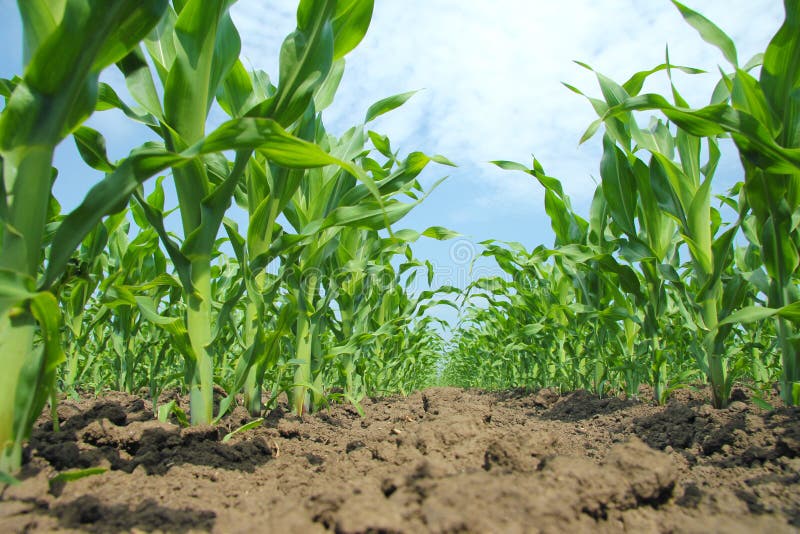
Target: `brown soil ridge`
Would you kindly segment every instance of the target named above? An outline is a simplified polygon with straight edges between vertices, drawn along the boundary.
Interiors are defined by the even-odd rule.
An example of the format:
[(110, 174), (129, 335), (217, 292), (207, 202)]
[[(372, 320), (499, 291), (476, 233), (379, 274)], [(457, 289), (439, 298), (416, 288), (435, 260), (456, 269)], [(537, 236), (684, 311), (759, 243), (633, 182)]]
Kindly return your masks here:
[[(33, 434), (20, 485), (7, 487), (0, 494), (0, 532), (335, 532), (339, 533), (460, 532), (800, 532), (800, 408), (765, 411), (753, 405), (742, 391), (727, 410), (715, 410), (706, 404), (703, 392), (683, 391), (666, 406), (611, 397), (602, 399), (583, 391), (560, 395), (546, 389), (535, 394), (435, 388), (405, 396), (364, 401), (362, 418), (352, 406), (341, 405), (301, 419), (285, 413), (285, 406), (271, 412), (261, 427), (237, 434), (225, 444), (221, 436), (249, 420), (240, 407), (218, 427), (189, 428), (153, 421), (149, 402), (119, 393), (60, 404), (61, 432), (52, 432), (52, 423), (43, 417)], [(109, 471), (66, 483), (50, 483), (59, 471), (104, 466)]]

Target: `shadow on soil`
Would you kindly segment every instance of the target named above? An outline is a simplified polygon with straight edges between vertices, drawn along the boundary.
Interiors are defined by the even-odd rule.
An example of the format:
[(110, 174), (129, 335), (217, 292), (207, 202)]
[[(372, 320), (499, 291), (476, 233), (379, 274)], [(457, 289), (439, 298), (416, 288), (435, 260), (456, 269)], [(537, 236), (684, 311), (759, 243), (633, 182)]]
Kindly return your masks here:
[[(711, 458), (711, 463), (721, 468), (748, 467), (783, 457), (794, 458), (800, 456), (800, 430), (795, 423), (800, 415), (800, 408), (779, 408), (759, 418), (748, 417), (745, 404), (733, 402), (728, 409), (714, 410), (710, 406), (692, 407), (680, 402), (671, 402), (661, 411), (649, 416), (635, 419), (632, 431), (652, 448), (662, 450), (669, 447), (678, 451), (692, 463), (696, 461), (695, 452)], [(766, 432), (770, 439), (755, 437)]]
[(57, 470), (78, 469), (101, 465), (106, 460), (112, 469), (130, 472), (141, 465), (149, 475), (164, 475), (174, 465), (191, 464), (251, 473), (259, 466), (269, 461), (273, 451), (263, 439), (255, 439), (230, 445), (221, 443), (221, 429), (213, 426), (185, 428), (152, 420), (152, 415), (140, 399), (130, 401), (99, 401), (87, 411), (62, 418), (61, 431), (52, 432), (52, 423), (46, 423), (34, 431), (31, 438), (31, 448)]
[(58, 519), (62, 527), (91, 532), (104, 533), (127, 531), (137, 529), (148, 531), (156, 530), (169, 532), (182, 533), (193, 531), (209, 531), (213, 528), (216, 516), (213, 511), (184, 509), (178, 510), (164, 507), (151, 500), (145, 500), (133, 509), (123, 505), (104, 505), (94, 496), (82, 496), (72, 501), (57, 505), (49, 510), (49, 514)]
[(623, 410), (639, 404), (639, 401), (614, 397), (608, 397), (602, 398), (585, 390), (578, 390), (563, 397), (555, 403), (540, 416), (544, 419), (566, 422), (575, 422), (585, 420), (597, 415), (604, 415)]

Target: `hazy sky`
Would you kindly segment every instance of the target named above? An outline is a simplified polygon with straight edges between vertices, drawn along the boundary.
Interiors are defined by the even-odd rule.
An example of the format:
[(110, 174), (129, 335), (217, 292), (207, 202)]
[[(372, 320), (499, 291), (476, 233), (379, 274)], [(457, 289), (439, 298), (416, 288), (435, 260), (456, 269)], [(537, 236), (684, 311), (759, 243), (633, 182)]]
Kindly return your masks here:
[[(490, 238), (521, 242), (530, 247), (554, 241), (544, 209), (542, 188), (526, 175), (499, 170), (486, 162), (500, 158), (529, 164), (533, 153), (551, 175), (561, 179), (578, 212), (585, 215), (599, 174), (600, 136), (579, 148), (578, 139), (595, 116), (588, 102), (560, 84), (565, 81), (593, 95), (599, 94), (594, 76), (571, 61), (579, 59), (621, 83), (634, 73), (661, 64), (668, 44), (672, 63), (704, 68), (712, 74), (700, 76), (677, 75), (677, 85), (693, 106), (705, 105), (718, 78), (717, 65), (728, 68), (719, 51), (703, 42), (668, 0), (562, 0), (555, 2), (524, 0), (465, 1), (461, 0), (376, 0), (373, 22), (364, 41), (348, 57), (348, 65), (336, 100), (325, 116), (328, 128), (336, 134), (361, 121), (368, 106), (379, 98), (411, 90), (422, 89), (408, 104), (373, 123), (372, 128), (389, 136), (393, 146), (404, 154), (414, 150), (443, 154), (459, 165), (457, 169), (433, 166), (424, 176), (427, 184), (446, 174), (449, 178), (397, 228), (442, 225), (466, 234), (467, 239), (449, 243), (419, 242), (417, 254), (436, 263), (439, 283), (463, 284), (470, 275), (462, 255), (476, 251), (474, 243)], [(231, 11), (242, 37), (244, 65), (264, 69), (275, 79), (280, 42), (294, 27), (295, 0), (240, 0)], [(685, 0), (686, 4), (706, 15), (728, 33), (737, 44), (741, 63), (763, 50), (783, 19), (781, 0)], [(79, 163), (70, 140), (58, 151), (56, 165), (62, 170), (55, 191), (66, 209), (74, 206), (98, 176)], [(0, 77), (10, 77), (21, 70), (21, 27), (13, 0), (0, 0), (1, 20)], [(113, 112), (95, 115), (90, 123), (107, 136), (111, 158), (123, 157), (149, 133)], [(718, 172), (718, 191), (741, 178), (738, 162), (732, 153)], [(121, 77), (110, 71), (103, 79), (118, 83)], [(663, 90), (663, 84), (645, 85), (645, 90)]]

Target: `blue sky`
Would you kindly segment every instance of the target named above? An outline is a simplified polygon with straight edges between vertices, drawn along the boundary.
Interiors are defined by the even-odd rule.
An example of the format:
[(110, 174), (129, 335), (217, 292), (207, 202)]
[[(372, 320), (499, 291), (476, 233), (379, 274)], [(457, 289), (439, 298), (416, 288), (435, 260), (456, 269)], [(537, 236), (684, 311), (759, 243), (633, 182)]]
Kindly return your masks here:
[[(389, 136), (394, 148), (406, 153), (415, 150), (443, 154), (459, 165), (457, 169), (433, 166), (423, 177), (428, 184), (447, 174), (449, 178), (398, 226), (420, 230), (438, 224), (463, 233), (466, 238), (450, 242), (420, 241), (415, 249), (418, 256), (432, 260), (437, 269), (437, 283), (463, 285), (476, 275), (496, 272), (487, 264), (479, 264), (477, 272), (469, 273), (469, 256), (480, 250), (476, 243), (486, 239), (518, 241), (531, 248), (539, 244), (552, 244), (553, 236), (543, 208), (543, 193), (539, 185), (524, 174), (502, 171), (486, 162), (496, 159), (516, 160), (529, 165), (533, 153), (549, 174), (562, 180), (577, 212), (587, 214), (600, 159), (600, 136), (579, 147), (578, 139), (595, 116), (587, 101), (563, 87), (563, 80), (591, 94), (600, 94), (593, 76), (571, 61), (580, 60), (618, 81), (663, 62), (665, 46), (669, 45), (671, 62), (707, 69), (709, 76), (677, 76), (677, 85), (693, 106), (704, 105), (717, 78), (717, 66), (726, 64), (718, 50), (704, 43), (667, 0), (561, 0), (557, 2), (533, 2), (529, 0), (496, 0), (492, 2), (465, 2), (461, 0), (376, 0), (373, 22), (365, 40), (348, 57), (348, 66), (336, 100), (324, 117), (329, 129), (336, 134), (359, 122), (370, 103), (395, 93), (421, 89), (404, 107), (374, 122), (372, 128)], [(244, 64), (264, 70), (276, 79), (279, 47), (284, 37), (294, 28), (295, 0), (240, 0), (231, 11), (242, 37)], [(686, 4), (708, 16), (736, 41), (741, 63), (763, 50), (783, 19), (781, 0), (685, 0)], [(61, 170), (54, 191), (66, 209), (73, 208), (99, 176), (81, 164), (70, 140), (57, 150), (56, 166)], [(107, 136), (111, 158), (120, 158), (144, 141), (148, 131), (113, 112), (96, 114), (89, 123)], [(1, 20), (0, 77), (10, 77), (21, 72), (21, 32), (15, 1), (0, 0)], [(741, 173), (734, 151), (729, 148), (718, 174), (718, 191), (740, 179)], [(120, 88), (122, 78), (111, 69), (103, 78)], [(644, 90), (664, 90), (663, 82), (646, 85)]]

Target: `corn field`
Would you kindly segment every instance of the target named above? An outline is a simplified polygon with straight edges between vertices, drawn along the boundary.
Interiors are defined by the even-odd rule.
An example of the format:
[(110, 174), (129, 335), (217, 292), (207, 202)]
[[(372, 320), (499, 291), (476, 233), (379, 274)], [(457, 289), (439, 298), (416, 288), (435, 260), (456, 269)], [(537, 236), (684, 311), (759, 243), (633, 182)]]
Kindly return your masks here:
[[(372, 0), (299, 0), (296, 28), (277, 50), (279, 73), (248, 70), (240, 57), (241, 40), (228, 12), (234, 0), (119, 0), (110, 7), (98, 0), (19, 0), (24, 32), (24, 73), (0, 82), (4, 105), (0, 117), (0, 369), (0, 473), (17, 473), (35, 420), (61, 398), (111, 390), (140, 394), (152, 399), (156, 417), (198, 426), (216, 423), (239, 403), (258, 419), (285, 394), (294, 413), (301, 416), (344, 401), (358, 408), (364, 398), (444, 384), (491, 389), (550, 387), (636, 397), (649, 384), (654, 402), (665, 403), (674, 389), (708, 383), (714, 408), (726, 407), (734, 383), (764, 395), (776, 387), (784, 404), (800, 405), (800, 3), (785, 0), (786, 17), (764, 53), (740, 64), (735, 44), (719, 27), (682, 4), (672, 2), (690, 25), (728, 60), (707, 106), (692, 110), (672, 80), (672, 72), (714, 76), (669, 60), (620, 84), (597, 72), (600, 97), (568, 85), (598, 113), (581, 140), (602, 136), (600, 179), (588, 215), (575, 213), (559, 179), (547, 175), (541, 163), (493, 162), (503, 170), (526, 173), (543, 188), (555, 243), (531, 248), (497, 239), (483, 243), (483, 251), (507, 276), (479, 279), (464, 287), (431, 287), (434, 266), (412, 250), (419, 239), (449, 240), (459, 233), (437, 225), (420, 232), (403, 228), (403, 219), (436, 188), (423, 189), (418, 178), (428, 166), (443, 177), (453, 163), (444, 156), (394, 148), (387, 136), (370, 128), (374, 119), (401, 107), (413, 93), (400, 93), (363, 107), (363, 119), (338, 137), (325, 130), (324, 111), (334, 101), (348, 55), (366, 35), (374, 8)], [(86, 166), (104, 174), (75, 209), (65, 214), (51, 188), (59, 178), (52, 156), (60, 143), (75, 143)], [(129, 156), (111, 162), (102, 133), (84, 124), (91, 115), (113, 110), (150, 129), (159, 140), (130, 148)], [(725, 194), (714, 195), (715, 173), (725, 147), (737, 150), (745, 178)], [(158, 404), (162, 393), (172, 388), (190, 395), (188, 415), (174, 402)], [(670, 95), (641, 93), (650, 76), (668, 76)], [(449, 324), (430, 311), (440, 305), (459, 309), (458, 324)], [(99, 81), (105, 69), (117, 69), (125, 77), (124, 89)], [(212, 107), (226, 113), (223, 124), (209, 127)], [(232, 210), (246, 213), (246, 226), (233, 221)], [(176, 193), (177, 205), (168, 205), (166, 188)]]

